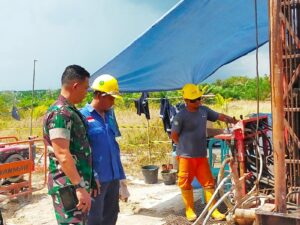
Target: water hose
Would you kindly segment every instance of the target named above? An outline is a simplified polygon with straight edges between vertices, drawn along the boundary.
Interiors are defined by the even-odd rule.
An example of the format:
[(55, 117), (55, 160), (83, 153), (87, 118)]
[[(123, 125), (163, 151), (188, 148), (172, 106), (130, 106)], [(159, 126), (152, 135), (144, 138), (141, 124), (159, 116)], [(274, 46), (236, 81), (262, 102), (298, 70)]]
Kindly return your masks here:
[[(218, 175), (217, 179), (217, 183), (218, 185), (223, 178), (225, 173), (225, 168), (228, 163), (234, 158), (230, 157), (228, 158), (227, 158), (222, 162)], [(233, 207), (233, 205), (231, 201), (227, 198), (225, 200), (224, 198), (224, 202), (229, 209)], [(223, 187), (224, 186), (220, 187), (219, 192), (220, 196), (222, 197), (224, 194), (224, 189)]]
[(227, 198), (229, 194), (231, 194), (232, 191), (230, 191), (228, 192), (221, 197), (216, 203), (209, 211), (205, 219), (202, 224), (202, 225), (206, 225), (206, 224), (214, 210), (223, 202), (223, 200)]
[(206, 206), (201, 213), (194, 223), (191, 225), (199, 225), (201, 220), (204, 216), (205, 214), (208, 210), (208, 209), (212, 203), (214, 199), (218, 193), (220, 188), (224, 185), (227, 180), (231, 178), (231, 174), (230, 174), (226, 176), (220, 183), (217, 187), (214, 193), (209, 201), (206, 205)]

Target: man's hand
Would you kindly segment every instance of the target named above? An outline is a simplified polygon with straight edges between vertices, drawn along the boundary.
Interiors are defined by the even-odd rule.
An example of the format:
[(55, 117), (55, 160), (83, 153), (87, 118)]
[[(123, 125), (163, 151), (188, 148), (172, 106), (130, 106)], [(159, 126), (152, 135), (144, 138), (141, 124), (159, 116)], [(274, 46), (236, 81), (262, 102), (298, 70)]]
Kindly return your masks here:
[(222, 121), (226, 123), (230, 123), (235, 124), (239, 121), (234, 117), (231, 117), (227, 115), (220, 113), (219, 116), (218, 120)]
[(236, 119), (234, 115), (232, 118), (232, 121), (230, 121), (234, 124), (238, 123), (240, 121)]
[(99, 180), (96, 179), (95, 181), (96, 183), (96, 188), (95, 188), (91, 190), (91, 196), (95, 198), (96, 197), (101, 193), (100, 188), (101, 188), (101, 184), (100, 184)]
[(89, 193), (87, 192), (85, 188), (77, 188), (76, 191), (76, 195), (78, 199), (77, 209), (80, 210), (85, 213), (89, 211), (91, 207), (91, 197)]
[(124, 179), (122, 180), (120, 180), (120, 185), (119, 196), (120, 200), (125, 201), (123, 202), (127, 202), (130, 195), (130, 194), (127, 187), (126, 180)]
[(179, 134), (177, 132), (173, 131), (172, 133), (171, 131), (171, 138), (175, 144), (178, 144), (179, 140)]

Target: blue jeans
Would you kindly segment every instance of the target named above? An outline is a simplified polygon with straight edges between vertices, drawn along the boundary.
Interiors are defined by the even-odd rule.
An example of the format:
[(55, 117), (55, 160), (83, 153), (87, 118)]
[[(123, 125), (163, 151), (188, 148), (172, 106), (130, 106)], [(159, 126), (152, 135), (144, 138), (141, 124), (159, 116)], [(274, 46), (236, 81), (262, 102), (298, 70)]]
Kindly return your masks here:
[(114, 180), (110, 182), (99, 183), (101, 184), (100, 193), (100, 195), (97, 195), (96, 198), (92, 197), (92, 203), (91, 208), (89, 212), (88, 219), (88, 225), (115, 225), (116, 223), (119, 211), (119, 180)]

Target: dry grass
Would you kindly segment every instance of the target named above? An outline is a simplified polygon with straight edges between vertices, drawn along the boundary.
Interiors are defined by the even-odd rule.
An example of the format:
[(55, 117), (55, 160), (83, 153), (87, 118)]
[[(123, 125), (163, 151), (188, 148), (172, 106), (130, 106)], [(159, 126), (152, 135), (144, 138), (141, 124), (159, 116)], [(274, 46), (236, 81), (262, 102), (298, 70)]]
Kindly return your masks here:
[[(148, 122), (144, 114), (140, 116), (136, 114), (136, 109), (132, 108), (119, 110), (117, 107), (115, 111), (118, 122), (122, 136), (118, 141), (120, 145), (123, 157), (122, 159), (125, 170), (129, 173), (136, 176), (139, 175), (140, 170), (139, 168), (144, 165), (153, 164), (160, 165), (165, 163), (169, 163), (171, 158), (170, 155), (172, 147), (170, 140), (167, 135), (164, 131), (162, 122), (159, 116), (159, 110), (158, 106), (150, 109), (150, 114), (151, 118), (149, 121), (149, 131), (148, 128)], [(152, 141), (163, 141), (158, 144)]]
[[(233, 101), (229, 103), (228, 108), (228, 114), (236, 117), (237, 119), (241, 115), (245, 116), (251, 113), (256, 113), (257, 111), (257, 102), (255, 101), (251, 101), (241, 100), (239, 101)], [(269, 101), (263, 101), (259, 102), (259, 112), (266, 113), (270, 113), (271, 111), (271, 102)], [(212, 108), (214, 108), (213, 105)]]
[[(140, 173), (140, 168), (142, 165), (153, 164), (159, 165), (170, 162), (171, 158), (170, 156), (172, 148), (168, 135), (164, 131), (162, 122), (159, 116), (159, 108), (158, 104), (150, 104), (151, 108), (150, 110), (151, 118), (149, 122), (149, 137), (148, 139), (147, 121), (143, 113), (141, 116), (136, 114), (136, 110), (133, 106), (126, 108), (120, 108), (116, 107), (115, 111), (122, 136), (118, 141), (121, 148), (123, 162), (126, 172), (135, 175)], [(26, 139), (29, 135), (30, 119), (25, 119), (21, 121), (15, 121), (9, 119), (0, 121), (0, 136), (15, 135), (22, 139)], [(237, 118), (241, 115), (245, 116), (250, 113), (257, 113), (256, 101), (234, 101), (229, 103), (227, 114)], [(42, 137), (42, 118), (33, 121), (33, 134)], [(271, 112), (271, 102), (260, 102), (260, 112), (268, 113)], [(224, 124), (218, 125), (215, 123), (214, 127), (224, 127)], [(219, 109), (212, 105), (210, 107), (218, 111)], [(160, 143), (156, 143), (152, 141), (164, 141)], [(132, 126), (132, 129), (127, 127)]]
[[(0, 137), (3, 136), (16, 136), (21, 140), (26, 140), (30, 135), (30, 119), (24, 119), (20, 121), (9, 119), (10, 120), (1, 121), (0, 132)], [(42, 120), (41, 118), (39, 119), (33, 119), (32, 124), (32, 136), (37, 136), (41, 138), (42, 138)]]
[[(156, 105), (150, 109), (151, 116), (149, 134), (150, 140), (150, 145), (147, 144), (147, 128), (123, 128), (122, 125), (141, 126), (147, 127), (147, 121), (144, 115), (138, 116), (134, 108), (124, 109), (120, 110), (116, 107), (116, 114), (122, 135), (122, 137), (119, 141), (124, 158), (123, 162), (126, 170), (131, 174), (137, 175), (140, 171), (140, 166), (148, 164), (154, 164), (159, 165), (171, 162), (171, 156), (170, 156), (172, 149), (171, 143), (153, 143), (152, 141), (156, 140), (168, 142), (170, 140), (164, 131), (162, 122), (159, 116), (159, 107)], [(257, 105), (256, 101), (234, 101), (229, 103), (228, 112), (223, 112), (239, 119), (241, 114), (245, 118), (248, 114), (257, 112)], [(271, 113), (271, 104), (268, 100), (264, 102), (260, 102), (259, 111), (265, 113)], [(225, 128), (225, 124), (220, 124), (214, 123), (214, 127), (221, 127)], [(219, 109), (211, 105), (210, 107), (218, 111)], [(151, 153), (151, 162), (149, 155), (149, 150)]]

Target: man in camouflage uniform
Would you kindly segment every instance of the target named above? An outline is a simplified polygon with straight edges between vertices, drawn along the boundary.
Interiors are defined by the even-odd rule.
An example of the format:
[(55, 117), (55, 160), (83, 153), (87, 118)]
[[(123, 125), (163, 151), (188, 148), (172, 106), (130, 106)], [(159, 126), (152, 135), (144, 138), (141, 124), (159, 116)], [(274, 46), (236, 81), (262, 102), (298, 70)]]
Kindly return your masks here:
[[(89, 87), (88, 83), (90, 75), (84, 68), (76, 65), (71, 65), (66, 68), (61, 78), (62, 86), (60, 95), (57, 100), (48, 110), (45, 116), (43, 129), (44, 133), (44, 140), (48, 148), (48, 154), (50, 162), (49, 166), (48, 183), (48, 193), (52, 196), (56, 217), (58, 224), (72, 224), (81, 225), (86, 223), (86, 217), (91, 205), (91, 199), (90, 195), (92, 179), (93, 179), (92, 170), (91, 151), (87, 137), (87, 132), (84, 121), (80, 113), (74, 105), (81, 102), (84, 98)], [(76, 191), (76, 195), (78, 199), (77, 210), (70, 212), (66, 212), (61, 201), (58, 190), (67, 185), (74, 185)]]

